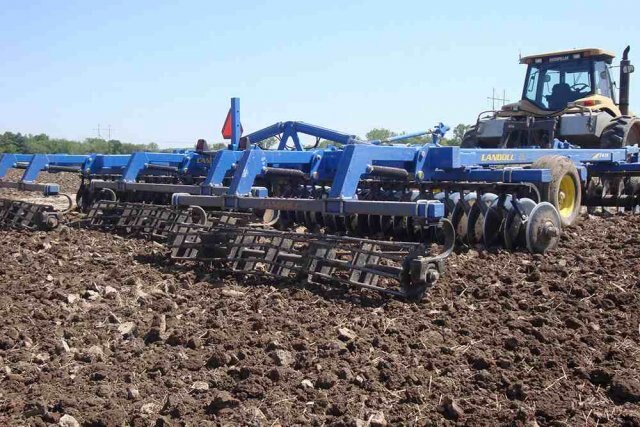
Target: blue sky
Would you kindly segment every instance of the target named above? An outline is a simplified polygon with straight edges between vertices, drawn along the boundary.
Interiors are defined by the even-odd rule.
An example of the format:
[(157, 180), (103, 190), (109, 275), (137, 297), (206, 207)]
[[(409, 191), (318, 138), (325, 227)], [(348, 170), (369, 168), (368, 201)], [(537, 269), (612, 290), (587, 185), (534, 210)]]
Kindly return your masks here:
[(494, 87), (512, 100), (519, 98), (524, 69), (518, 62), (518, 55), (577, 47), (598, 46), (620, 54), (627, 43), (632, 45), (631, 57), (639, 67), (632, 79), (631, 104), (640, 103), (640, 1), (619, 1), (615, 5), (600, 1), (475, 2), (377, 1), (160, 1), (30, 1), (0, 0), (0, 129), (78, 139), (97, 135), (96, 127), (112, 126), (112, 137), (130, 142), (157, 142), (164, 146), (186, 146), (202, 136), (210, 141), (220, 141), (220, 130), (231, 96), (242, 98), (242, 123), (247, 132), (279, 121), (300, 120), (360, 135), (377, 126), (399, 131), (426, 130), (439, 120), (451, 125), (474, 122), (478, 113), (491, 105), (487, 99)]

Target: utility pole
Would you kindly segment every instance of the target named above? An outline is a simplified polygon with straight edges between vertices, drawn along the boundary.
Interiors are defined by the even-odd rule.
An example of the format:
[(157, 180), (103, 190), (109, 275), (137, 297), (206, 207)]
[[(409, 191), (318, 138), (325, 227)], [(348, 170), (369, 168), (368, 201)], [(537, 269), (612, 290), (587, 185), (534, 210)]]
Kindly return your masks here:
[[(102, 139), (101, 131), (105, 129), (100, 127), (102, 126), (99, 124), (98, 124), (96, 129), (94, 129), (97, 133), (97, 137), (100, 139)], [(110, 125), (108, 125), (106, 131), (107, 129), (107, 140), (111, 140), (112, 130), (112, 126)]]
[(500, 101), (501, 103), (500, 107), (504, 106), (509, 100), (510, 99), (506, 99), (506, 90), (503, 90), (502, 98), (497, 97), (495, 88), (492, 88), (492, 96), (486, 98), (492, 102), (492, 110), (496, 110), (496, 101)]

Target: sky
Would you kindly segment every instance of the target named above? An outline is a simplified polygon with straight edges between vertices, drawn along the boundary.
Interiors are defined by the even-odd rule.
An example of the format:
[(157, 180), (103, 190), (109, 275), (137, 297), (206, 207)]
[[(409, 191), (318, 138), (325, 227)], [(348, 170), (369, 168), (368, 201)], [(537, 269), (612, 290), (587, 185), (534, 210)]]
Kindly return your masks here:
[(600, 1), (479, 2), (475, 1), (438, 2), (394, 0), (340, 1), (240, 1), (199, 0), (187, 1), (90, 1), (0, 0), (0, 130), (76, 139), (99, 136), (107, 138), (110, 125), (112, 138), (135, 143), (157, 142), (163, 147), (191, 146), (198, 138), (221, 142), (220, 131), (232, 96), (241, 98), (241, 120), (246, 133), (280, 121), (299, 120), (362, 136), (376, 126), (406, 133), (427, 129), (440, 121), (450, 125), (474, 123), (478, 113), (491, 107), (492, 89), (514, 101), (520, 98), (525, 68), (517, 62), (520, 55), (583, 47), (601, 47), (620, 55), (627, 43), (632, 45), (630, 57), (639, 67), (631, 82), (631, 109), (640, 98), (640, 2), (623, 0), (612, 4)]

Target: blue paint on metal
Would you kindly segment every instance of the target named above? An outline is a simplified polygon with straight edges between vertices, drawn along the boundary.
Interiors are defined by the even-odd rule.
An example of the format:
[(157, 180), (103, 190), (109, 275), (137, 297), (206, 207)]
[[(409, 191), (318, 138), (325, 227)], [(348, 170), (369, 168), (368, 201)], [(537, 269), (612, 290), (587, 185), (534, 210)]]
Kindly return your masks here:
[(125, 167), (128, 165), (131, 155), (115, 155), (91, 154), (83, 166), (83, 173), (85, 176), (98, 175), (122, 175)]
[(150, 172), (150, 174), (153, 174), (152, 165), (177, 167), (179, 171), (186, 159), (190, 159), (195, 153), (183, 154), (165, 153), (135, 152), (131, 157), (125, 169), (121, 180), (124, 182), (135, 182), (142, 171)]
[(231, 140), (231, 150), (238, 150), (240, 146), (240, 139), (242, 132), (241, 128), (240, 113), (240, 99), (236, 97), (231, 98), (231, 108), (230, 106), (232, 131)]
[(74, 166), (81, 167), (87, 159), (88, 155), (77, 155), (55, 154), (34, 154), (21, 180), (23, 182), (35, 182), (40, 172), (45, 171), (50, 166)]
[(0, 179), (4, 178), (9, 170), (16, 167), (18, 163), (29, 163), (33, 157), (33, 155), (16, 154), (8, 153), (3, 155), (2, 159), (0, 159)]
[(299, 170), (308, 174), (313, 166), (318, 160), (314, 151), (287, 151), (263, 150), (258, 147), (253, 147), (243, 152), (242, 156), (238, 162), (227, 194), (234, 195), (246, 195), (250, 193), (255, 184), (256, 178), (264, 173), (264, 168), (271, 167)]
[(287, 150), (289, 139), (292, 138), (295, 150), (303, 150), (300, 140), (299, 134), (303, 134), (343, 145), (359, 142), (356, 136), (329, 129), (319, 126), (297, 121), (288, 121), (286, 122), (279, 122), (249, 134), (246, 137), (250, 144), (258, 144), (272, 137), (279, 137), (280, 141), (277, 148), (279, 150)]
[(334, 180), (329, 193), (329, 198), (334, 198), (349, 199), (354, 197), (359, 183), (363, 175), (365, 175), (369, 166), (374, 165), (397, 167), (404, 164), (408, 170), (413, 162), (417, 158), (418, 149), (413, 147), (385, 146), (353, 145), (349, 145), (344, 148), (344, 152), (339, 161)]

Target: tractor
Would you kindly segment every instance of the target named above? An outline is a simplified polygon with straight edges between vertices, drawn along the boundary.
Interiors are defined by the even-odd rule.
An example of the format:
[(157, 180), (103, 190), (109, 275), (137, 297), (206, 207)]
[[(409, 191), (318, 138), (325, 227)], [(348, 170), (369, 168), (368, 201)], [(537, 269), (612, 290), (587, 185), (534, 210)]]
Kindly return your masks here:
[(620, 64), (619, 95), (617, 100), (615, 90), (616, 86), (611, 77), (610, 70), (614, 55), (604, 50), (593, 48), (572, 50), (527, 56), (520, 59), (520, 63), (528, 66), (520, 101), (505, 105), (498, 111), (486, 111), (480, 114), (476, 124), (463, 137), (462, 148), (518, 148), (525, 147), (552, 148), (555, 138), (583, 148), (617, 148), (640, 143), (640, 119), (629, 112), (629, 78), (634, 69), (628, 58), (630, 47), (626, 46)]

